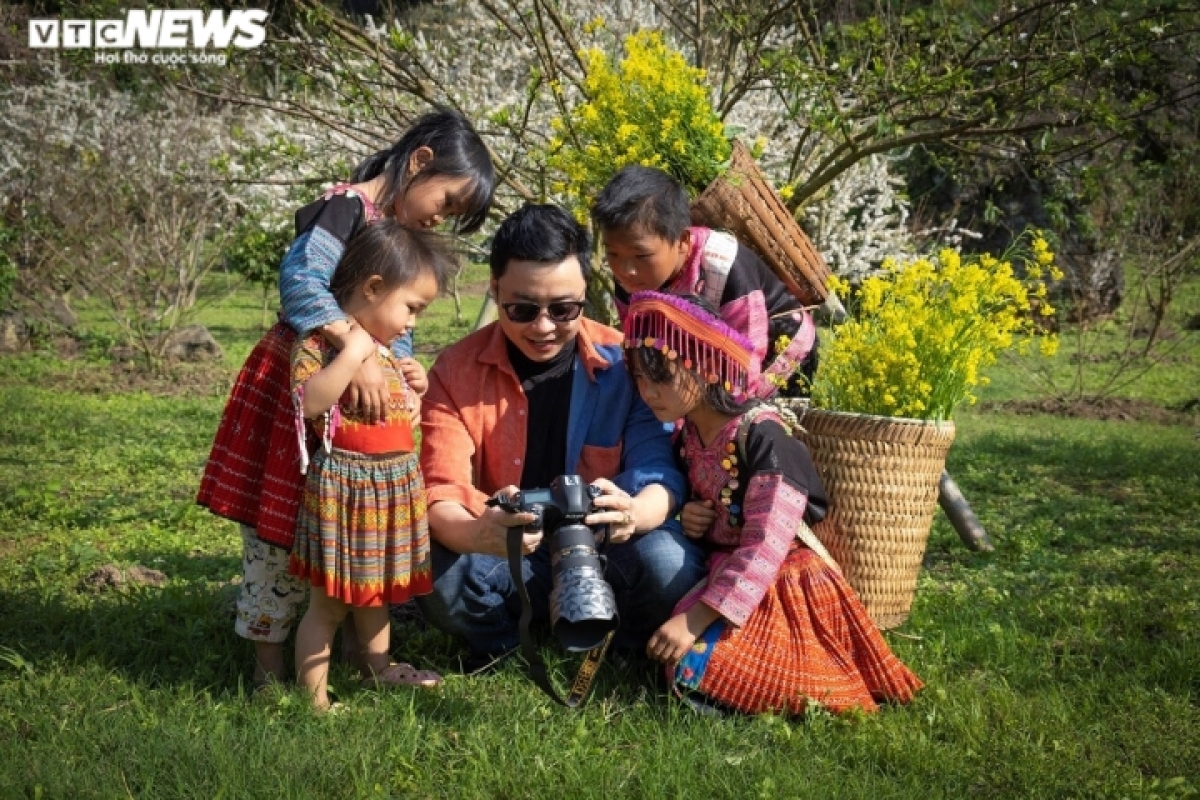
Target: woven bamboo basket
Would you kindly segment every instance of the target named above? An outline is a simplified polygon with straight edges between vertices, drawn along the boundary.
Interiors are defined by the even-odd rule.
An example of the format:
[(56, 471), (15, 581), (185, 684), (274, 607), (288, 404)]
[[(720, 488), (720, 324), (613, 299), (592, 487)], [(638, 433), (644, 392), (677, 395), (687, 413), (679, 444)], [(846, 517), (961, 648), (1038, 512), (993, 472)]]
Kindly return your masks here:
[(939, 482), (955, 432), (953, 421), (936, 422), (797, 408), (801, 427), (795, 434), (811, 451), (830, 500), (829, 514), (812, 529), (844, 571), (844, 575), (860, 597), (879, 629), (895, 628), (908, 618), (938, 499)]
[(727, 230), (761, 257), (764, 261), (802, 303), (810, 306), (824, 304), (828, 295), (826, 283), (831, 273), (825, 261), (783, 203), (742, 142), (734, 140), (729, 169), (710, 184), (690, 207), (693, 224)]

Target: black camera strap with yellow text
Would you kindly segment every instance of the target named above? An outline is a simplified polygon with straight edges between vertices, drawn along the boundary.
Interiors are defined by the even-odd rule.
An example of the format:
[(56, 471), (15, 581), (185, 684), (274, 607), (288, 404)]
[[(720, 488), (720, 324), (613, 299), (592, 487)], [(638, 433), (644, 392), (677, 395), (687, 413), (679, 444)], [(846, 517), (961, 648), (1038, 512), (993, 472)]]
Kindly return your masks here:
[(519, 624), (519, 634), (522, 653), (527, 664), (530, 677), (547, 695), (557, 702), (570, 708), (580, 708), (585, 702), (615, 632), (609, 631), (600, 645), (588, 651), (565, 700), (559, 693), (550, 679), (545, 663), (537, 649), (530, 630), (533, 612), (532, 606), (524, 580), (522, 565), (522, 546), (524, 530), (521, 526), (508, 529), (507, 542), (508, 564), (512, 580), (518, 591), (523, 606)]

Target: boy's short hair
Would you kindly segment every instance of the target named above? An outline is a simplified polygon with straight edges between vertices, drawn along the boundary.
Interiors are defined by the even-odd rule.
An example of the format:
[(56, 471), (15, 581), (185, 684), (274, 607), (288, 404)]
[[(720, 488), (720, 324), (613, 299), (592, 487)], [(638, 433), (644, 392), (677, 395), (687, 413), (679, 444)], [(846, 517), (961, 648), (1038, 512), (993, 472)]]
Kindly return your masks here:
[(591, 211), (593, 222), (602, 231), (638, 228), (670, 241), (678, 240), (690, 224), (690, 212), (687, 194), (682, 185), (663, 170), (631, 164), (617, 172), (594, 201)]
[(504, 275), (511, 259), (551, 264), (559, 263), (572, 255), (577, 256), (585, 282), (590, 278), (591, 244), (587, 231), (570, 213), (558, 206), (547, 204), (526, 204), (503, 221), (494, 235), (489, 258), (491, 274), (497, 280)]

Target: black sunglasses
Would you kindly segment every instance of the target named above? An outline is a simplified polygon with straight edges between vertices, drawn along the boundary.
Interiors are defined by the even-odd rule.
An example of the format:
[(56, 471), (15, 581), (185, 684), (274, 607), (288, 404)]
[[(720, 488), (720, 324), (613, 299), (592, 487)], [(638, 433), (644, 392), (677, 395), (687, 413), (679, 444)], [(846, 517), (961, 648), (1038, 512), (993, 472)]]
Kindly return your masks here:
[(579, 317), (586, 304), (584, 301), (557, 301), (542, 305), (530, 302), (520, 302), (502, 303), (501, 306), (509, 320), (515, 323), (524, 324), (530, 323), (536, 320), (544, 309), (551, 320), (556, 323), (564, 323), (572, 321)]

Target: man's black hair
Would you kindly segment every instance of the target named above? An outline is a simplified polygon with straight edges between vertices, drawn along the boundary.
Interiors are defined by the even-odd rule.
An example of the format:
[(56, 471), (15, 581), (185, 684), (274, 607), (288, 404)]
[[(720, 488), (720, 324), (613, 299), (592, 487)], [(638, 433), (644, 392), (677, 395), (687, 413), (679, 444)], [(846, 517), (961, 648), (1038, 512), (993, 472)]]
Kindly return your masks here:
[(517, 260), (556, 264), (573, 255), (578, 258), (585, 281), (589, 279), (591, 270), (590, 259), (591, 253), (590, 238), (586, 230), (570, 213), (558, 206), (547, 204), (527, 204), (503, 221), (495, 233), (490, 254), (491, 277), (498, 279), (504, 275), (510, 261)]

